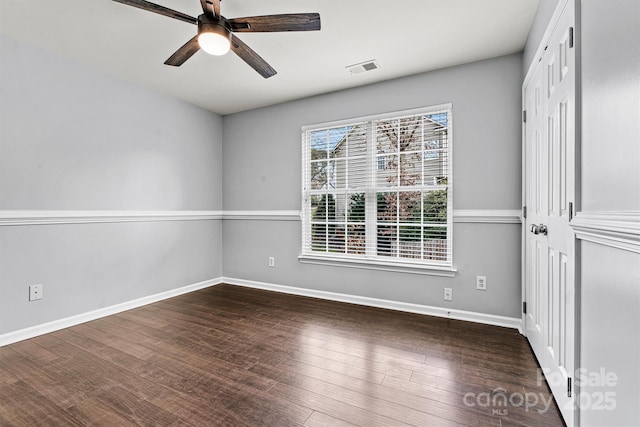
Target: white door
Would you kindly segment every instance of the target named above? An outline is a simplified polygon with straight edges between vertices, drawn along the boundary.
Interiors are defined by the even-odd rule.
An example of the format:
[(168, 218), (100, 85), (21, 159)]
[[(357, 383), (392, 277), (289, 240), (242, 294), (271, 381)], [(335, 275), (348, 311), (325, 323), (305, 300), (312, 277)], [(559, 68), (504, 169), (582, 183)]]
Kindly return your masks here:
[(575, 326), (575, 239), (570, 224), (575, 193), (575, 52), (573, 46), (574, 13), (572, 5), (568, 4), (559, 19), (540, 61), (536, 64), (524, 86), (524, 101), (526, 116), (524, 135), (525, 163), (525, 203), (527, 211), (525, 239), (525, 270), (526, 334), (568, 426), (574, 425), (574, 416)]

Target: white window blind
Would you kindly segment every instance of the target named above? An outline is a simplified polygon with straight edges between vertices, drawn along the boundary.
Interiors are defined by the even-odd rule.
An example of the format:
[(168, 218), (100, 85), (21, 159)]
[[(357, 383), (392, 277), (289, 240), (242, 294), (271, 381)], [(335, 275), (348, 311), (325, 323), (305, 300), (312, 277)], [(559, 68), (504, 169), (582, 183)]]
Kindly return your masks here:
[(407, 263), (441, 267), (452, 267), (452, 184), (451, 173), (452, 123), (451, 106), (448, 105), (303, 128), (303, 228), (302, 255), (399, 263)]

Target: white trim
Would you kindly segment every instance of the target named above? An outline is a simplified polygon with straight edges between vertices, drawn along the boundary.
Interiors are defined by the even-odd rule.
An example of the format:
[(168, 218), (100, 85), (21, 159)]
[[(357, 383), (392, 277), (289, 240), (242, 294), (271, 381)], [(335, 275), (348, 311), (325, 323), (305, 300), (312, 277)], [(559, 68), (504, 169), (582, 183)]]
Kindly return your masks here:
[(254, 220), (277, 221), (301, 221), (301, 210), (267, 210), (263, 211), (259, 210), (245, 210), (243, 211), (223, 211), (222, 216), (223, 220)]
[(338, 127), (348, 125), (352, 125), (358, 123), (395, 118), (399, 115), (404, 117), (405, 116), (423, 115), (452, 109), (452, 103), (446, 103), (437, 105), (406, 110), (393, 111), (385, 113), (351, 118), (321, 123), (302, 126), (301, 131), (304, 132), (310, 130), (314, 130), (318, 128), (325, 128)]
[(88, 210), (2, 210), (0, 214), (0, 226), (29, 225), (64, 224), (103, 223), (136, 222), (169, 221), (206, 220), (221, 220), (223, 215), (221, 211), (120, 211), (116, 210), (110, 211)]
[[(276, 221), (301, 221), (301, 210), (245, 210), (223, 211), (132, 211), (64, 210), (0, 210), (0, 226), (64, 224), (105, 223), (171, 221), (208, 220), (253, 220)], [(497, 223), (510, 224), (521, 223), (520, 211), (516, 210), (453, 210), (453, 219), (455, 223)]]
[(640, 212), (578, 212), (575, 217), (570, 223), (578, 239), (633, 252), (640, 253)]
[(522, 224), (521, 210), (454, 210), (453, 215), (455, 223), (489, 223), (512, 224)]
[(299, 262), (309, 264), (343, 267), (348, 267), (372, 270), (377, 270), (391, 272), (420, 274), (447, 277), (454, 277), (457, 271), (455, 268), (446, 266), (441, 267), (416, 263), (403, 262), (395, 257), (393, 262), (381, 260), (374, 260), (358, 258), (349, 258), (345, 256), (333, 256), (326, 254), (303, 254), (298, 257)]
[(521, 330), (521, 319), (460, 310), (395, 301), (345, 294), (271, 284), (262, 282), (224, 277), (223, 282), (229, 284), (284, 293), (341, 302), (406, 312), (473, 322)]
[(220, 278), (205, 281), (179, 288), (140, 298), (122, 303), (61, 319), (30, 327), (0, 335), (0, 346), (6, 345), (73, 326), (132, 309), (177, 296), (205, 288), (217, 285), (223, 283)]

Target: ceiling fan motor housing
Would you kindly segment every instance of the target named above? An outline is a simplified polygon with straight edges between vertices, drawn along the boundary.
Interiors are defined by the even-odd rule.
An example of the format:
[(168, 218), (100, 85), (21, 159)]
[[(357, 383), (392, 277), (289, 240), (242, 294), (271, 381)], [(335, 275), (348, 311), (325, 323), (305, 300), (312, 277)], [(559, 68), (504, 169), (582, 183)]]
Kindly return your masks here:
[(231, 30), (231, 26), (227, 20), (227, 19), (221, 16), (215, 17), (209, 17), (204, 14), (198, 16), (197, 20), (198, 30), (198, 34), (207, 33), (213, 33), (218, 34), (230, 40), (232, 34)]

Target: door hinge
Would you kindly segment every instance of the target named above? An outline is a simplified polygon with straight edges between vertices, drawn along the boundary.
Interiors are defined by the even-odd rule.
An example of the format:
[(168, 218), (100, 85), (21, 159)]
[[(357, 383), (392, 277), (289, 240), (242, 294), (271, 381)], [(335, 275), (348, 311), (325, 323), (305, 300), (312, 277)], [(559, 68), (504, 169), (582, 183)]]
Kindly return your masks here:
[(571, 202), (569, 202), (569, 220), (570, 222), (573, 218), (573, 203)]
[(574, 46), (574, 29), (575, 28), (571, 27), (569, 29), (569, 48), (573, 48)]
[(570, 377), (568, 377), (567, 382), (567, 395), (570, 399), (572, 396), (572, 378)]
[(527, 312), (527, 303), (524, 301), (523, 300), (522, 307), (523, 314), (526, 314)]
[(526, 110), (523, 110), (522, 113), (522, 120), (525, 124), (526, 122)]
[(522, 209), (523, 211), (523, 218), (526, 219), (527, 217), (527, 207), (525, 206), (524, 205)]

